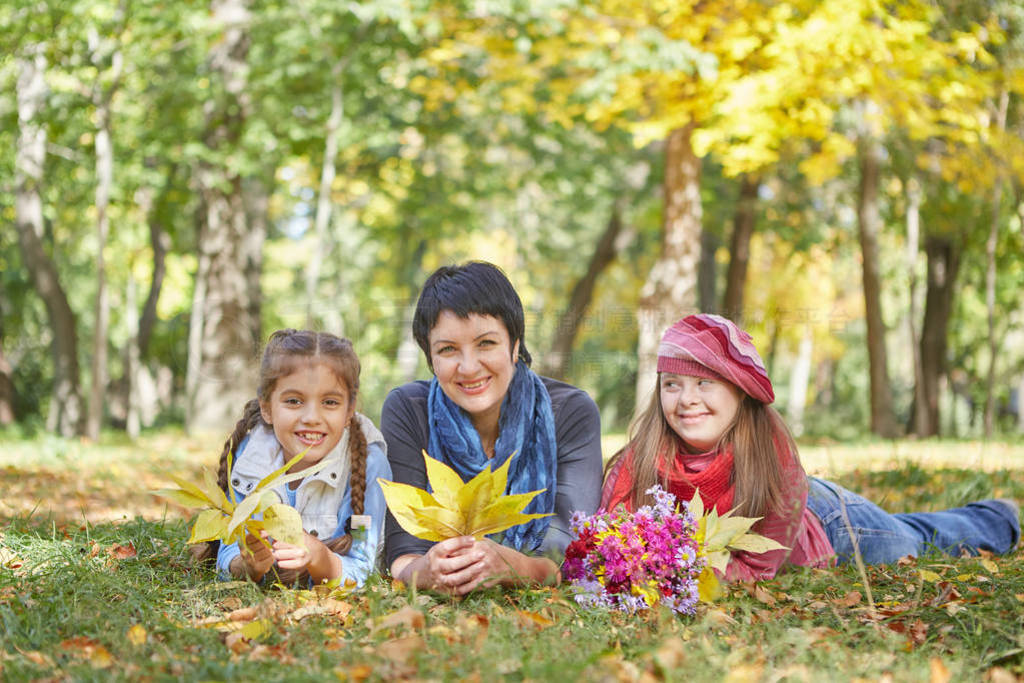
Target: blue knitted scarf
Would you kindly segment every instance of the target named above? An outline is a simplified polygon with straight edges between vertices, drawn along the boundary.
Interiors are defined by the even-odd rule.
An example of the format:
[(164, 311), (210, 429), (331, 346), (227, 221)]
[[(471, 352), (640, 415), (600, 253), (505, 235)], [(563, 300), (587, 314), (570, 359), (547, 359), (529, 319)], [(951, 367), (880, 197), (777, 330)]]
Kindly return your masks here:
[[(478, 434), (468, 415), (444, 393), (436, 377), (431, 382), (428, 398), (429, 454), (454, 468), (464, 481), (468, 481), (487, 467), (497, 469), (515, 452), (515, 457), (510, 466), (506, 494), (518, 494), (546, 488), (525, 507), (525, 513), (554, 513), (557, 456), (554, 420), (550, 397), (541, 379), (521, 360), (517, 365), (511, 382), (500, 409), (499, 432), (493, 460), (487, 457)], [(503, 544), (521, 551), (538, 551), (550, 524), (550, 517), (544, 517), (505, 530)]]

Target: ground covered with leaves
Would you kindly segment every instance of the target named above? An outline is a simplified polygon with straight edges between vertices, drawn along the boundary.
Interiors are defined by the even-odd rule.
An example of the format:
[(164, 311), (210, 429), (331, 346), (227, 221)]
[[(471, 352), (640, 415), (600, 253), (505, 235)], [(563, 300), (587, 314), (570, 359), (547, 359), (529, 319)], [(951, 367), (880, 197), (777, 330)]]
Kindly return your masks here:
[[(233, 680), (384, 679), (463, 680), (776, 680), (1015, 681), (1024, 677), (1024, 553), (972, 558), (925, 557), (879, 568), (791, 571), (770, 582), (733, 586), (719, 602), (692, 617), (676, 617), (666, 610), (632, 616), (578, 608), (566, 588), (479, 592), (461, 600), (415, 591), (379, 578), (360, 591), (311, 592), (216, 581), (210, 568), (192, 566), (185, 545), (185, 512), (156, 501), (147, 490), (167, 485), (167, 473), (195, 477), (199, 464), (211, 465), (210, 449), (177, 435), (160, 435), (139, 447), (115, 442), (99, 446), (31, 440), (5, 441), (0, 434), (0, 471), (5, 493), (0, 515), (0, 680)], [(919, 458), (837, 472), (833, 478), (895, 510), (940, 508), (990, 496), (1024, 499), (1024, 471), (998, 462), (991, 468), (938, 466)], [(976, 445), (934, 444), (936, 450), (967, 452)], [(1024, 469), (1024, 446), (1005, 449)], [(842, 449), (831, 447), (829, 459), (842, 459)], [(815, 448), (804, 448), (806, 462), (814, 461)], [(852, 455), (877, 446), (849, 448)]]

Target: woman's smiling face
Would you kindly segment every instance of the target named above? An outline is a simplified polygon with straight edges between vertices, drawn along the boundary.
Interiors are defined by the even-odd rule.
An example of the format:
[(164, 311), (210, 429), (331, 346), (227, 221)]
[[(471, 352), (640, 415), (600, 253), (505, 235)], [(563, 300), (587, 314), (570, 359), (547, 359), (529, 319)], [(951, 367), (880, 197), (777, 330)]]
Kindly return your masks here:
[(501, 406), (515, 371), (515, 359), (518, 354), (518, 342), (513, 346), (504, 323), (497, 317), (472, 313), (463, 319), (447, 309), (440, 314), (428, 337), (431, 364), (442, 390), (453, 402), (467, 412), (479, 432), (496, 428)]

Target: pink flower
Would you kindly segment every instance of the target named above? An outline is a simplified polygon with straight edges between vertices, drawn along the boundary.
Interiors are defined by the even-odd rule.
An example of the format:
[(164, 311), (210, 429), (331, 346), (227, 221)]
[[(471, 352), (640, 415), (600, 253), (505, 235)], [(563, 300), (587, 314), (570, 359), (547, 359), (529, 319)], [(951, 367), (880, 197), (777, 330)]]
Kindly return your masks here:
[(613, 512), (601, 511), (591, 516), (574, 513), (572, 528), (577, 537), (568, 547), (562, 569), (563, 576), (575, 587), (577, 603), (588, 606), (605, 606), (628, 612), (648, 608), (653, 597), (660, 597), (660, 602), (681, 613), (694, 613), (697, 600), (697, 579), (706, 562), (697, 555), (695, 538), (696, 522), (684, 506), (680, 509), (673, 496), (657, 486), (648, 491), (656, 499), (653, 505), (643, 507), (631, 514), (621, 506)]

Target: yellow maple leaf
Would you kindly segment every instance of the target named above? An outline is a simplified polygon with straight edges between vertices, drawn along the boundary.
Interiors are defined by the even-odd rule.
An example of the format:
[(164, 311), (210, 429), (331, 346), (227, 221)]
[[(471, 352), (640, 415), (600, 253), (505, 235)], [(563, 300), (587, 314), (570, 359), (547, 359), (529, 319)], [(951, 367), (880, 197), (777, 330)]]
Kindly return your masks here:
[(693, 497), (688, 504), (688, 510), (697, 519), (697, 530), (695, 537), (699, 547), (698, 555), (706, 557), (707, 565), (702, 572), (698, 582), (699, 598), (704, 602), (711, 602), (721, 594), (721, 587), (713, 570), (725, 572), (731, 553), (735, 551), (743, 551), (758, 553), (787, 548), (774, 540), (749, 530), (761, 518), (733, 516), (734, 509), (720, 515), (714, 507), (706, 511), (699, 493), (696, 489)]
[[(154, 490), (152, 493), (190, 507), (202, 508), (193, 523), (188, 543), (192, 544), (216, 540), (226, 544), (243, 541), (247, 533), (258, 537), (265, 528), (272, 537), (296, 545), (301, 545), (304, 535), (299, 514), (289, 506), (282, 504), (274, 488), (309, 476), (326, 467), (329, 461), (324, 460), (300, 471), (288, 474), (285, 473), (305, 456), (305, 450), (259, 481), (256, 487), (241, 502), (237, 502), (232, 489), (230, 500), (217, 483), (217, 475), (210, 469), (204, 469), (202, 484), (197, 485), (177, 477), (171, 476), (179, 488)], [(227, 465), (231, 468), (231, 454)], [(255, 515), (261, 515), (264, 519), (257, 519)]]
[(480, 539), (534, 519), (548, 516), (552, 513), (523, 513), (522, 511), (536, 495), (542, 493), (545, 489), (520, 494), (504, 495), (510, 463), (515, 454), (496, 470), (486, 468), (465, 484), (456, 471), (423, 452), (428, 481), (433, 493), (406, 484), (378, 479), (388, 507), (402, 528), (414, 536), (431, 541), (439, 541), (458, 536), (471, 536)]

